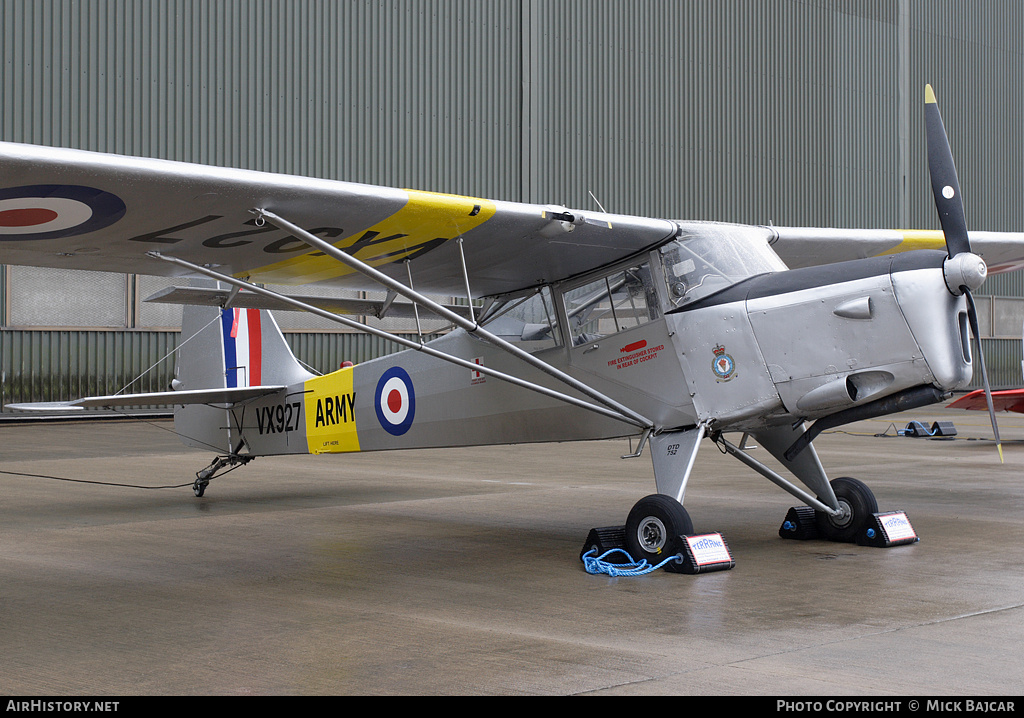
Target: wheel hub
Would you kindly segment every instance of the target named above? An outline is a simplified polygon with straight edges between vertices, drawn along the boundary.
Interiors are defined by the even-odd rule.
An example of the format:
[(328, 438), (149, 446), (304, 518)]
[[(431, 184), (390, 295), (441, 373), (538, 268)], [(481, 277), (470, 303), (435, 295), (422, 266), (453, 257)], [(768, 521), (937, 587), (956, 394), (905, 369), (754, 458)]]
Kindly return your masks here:
[(849, 502), (843, 498), (838, 499), (839, 507), (839, 513), (829, 517), (830, 523), (837, 528), (841, 529), (849, 526), (853, 519), (853, 511)]
[(665, 546), (668, 533), (664, 524), (661, 520), (653, 516), (649, 516), (642, 520), (639, 525), (637, 531), (637, 538), (640, 545), (647, 551), (651, 553), (658, 553)]

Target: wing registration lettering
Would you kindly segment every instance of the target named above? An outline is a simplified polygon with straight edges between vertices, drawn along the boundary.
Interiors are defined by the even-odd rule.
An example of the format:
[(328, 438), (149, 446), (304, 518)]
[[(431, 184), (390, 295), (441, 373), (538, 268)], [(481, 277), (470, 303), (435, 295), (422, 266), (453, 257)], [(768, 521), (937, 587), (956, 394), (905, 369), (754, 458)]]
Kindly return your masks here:
[[(348, 234), (334, 245), (340, 249), (372, 266), (413, 259), (453, 238), (465, 233), (484, 223), (495, 214), (496, 207), (493, 202), (475, 198), (405, 189), (409, 201), (394, 214), (370, 227)], [(355, 271), (320, 252), (311, 252), (251, 270), (248, 275), (255, 281), (284, 284), (316, 282), (342, 277)]]

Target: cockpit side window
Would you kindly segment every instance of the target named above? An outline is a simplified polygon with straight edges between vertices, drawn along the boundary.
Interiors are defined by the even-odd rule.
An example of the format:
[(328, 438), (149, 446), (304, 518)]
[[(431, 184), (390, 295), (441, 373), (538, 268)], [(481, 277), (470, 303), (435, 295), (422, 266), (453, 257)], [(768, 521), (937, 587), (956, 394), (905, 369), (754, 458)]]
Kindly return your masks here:
[(490, 332), (521, 346), (528, 351), (536, 351), (561, 346), (561, 336), (558, 327), (555, 308), (550, 288), (545, 286), (525, 296), (511, 297), (499, 302), (488, 312), (481, 322)]
[(644, 324), (660, 317), (659, 305), (649, 263), (642, 263), (607, 275), (571, 290), (563, 294), (570, 334), (574, 345), (581, 345)]

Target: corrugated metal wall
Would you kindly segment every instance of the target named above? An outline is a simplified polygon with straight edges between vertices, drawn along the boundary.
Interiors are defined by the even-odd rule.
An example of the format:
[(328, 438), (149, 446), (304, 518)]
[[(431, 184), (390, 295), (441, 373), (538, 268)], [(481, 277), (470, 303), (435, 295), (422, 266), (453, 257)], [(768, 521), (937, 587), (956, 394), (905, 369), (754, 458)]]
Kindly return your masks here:
[(645, 215), (830, 226), (894, 226), (904, 212), (913, 226), (935, 226), (921, 135), (924, 83), (935, 85), (951, 135), (971, 218), (988, 229), (1019, 229), (1021, 139), (1024, 6), (1011, 0), (968, 0), (944, 2), (800, 0), (751, 3), (744, 0), (595, 2), (591, 0), (405, 0), (399, 3), (363, 0), (163, 0), (150, 2), (7, 0), (1, 3), (0, 138), (11, 140), (518, 200), (592, 206), (589, 189), (611, 210)]
[(520, 2), (462, 0), (382, 2), (322, 0), (109, 0), (5, 0), (0, 5), (3, 67), (0, 84), (4, 105), (0, 136), (7, 140), (381, 184), (507, 198), (519, 197)]
[[(0, 386), (0, 410), (9, 403), (25, 401), (64, 401), (83, 397), (116, 394), (126, 389), (130, 393), (166, 391), (174, 375), (174, 354), (180, 338), (180, 332), (21, 330), (0, 331), (0, 364), (3, 368), (3, 380)], [(367, 334), (334, 332), (330, 333), (286, 333), (285, 337), (293, 352), (315, 373), (326, 373), (339, 367), (344, 360), (358, 363), (397, 351), (403, 347), (394, 342)], [(424, 339), (429, 340), (438, 335), (426, 335)]]
[[(0, 4), (0, 135), (3, 139), (516, 200), (592, 207), (591, 191), (610, 212), (793, 225), (936, 227), (921, 129), (924, 82), (935, 85), (959, 166), (971, 227), (1000, 230), (1024, 229), (1024, 140), (1020, 131), (1024, 109), (1024, 6), (1014, 0), (861, 0), (692, 1), (478, 0), (218, 0), (105, 1), (3, 0)], [(985, 340), (996, 385), (1020, 384), (1019, 342)], [(993, 294), (1024, 296), (1019, 276), (990, 280)], [(17, 286), (6, 286), (1, 309), (6, 322)], [(76, 364), (73, 353), (67, 374), (86, 376), (94, 370)], [(5, 347), (22, 341), (14, 331), (4, 330)]]
[[(897, 126), (899, 108), (896, 3), (767, 2), (727, 2), (705, 3), (650, 2), (594, 4), (583, 1), (536, 4), (531, 110), (534, 133), (525, 150), (531, 158), (530, 201), (568, 194), (567, 202), (587, 206), (589, 188), (611, 209), (633, 213), (746, 222), (830, 226), (893, 226), (899, 217)], [(878, 6), (876, 13), (854, 14), (847, 6), (863, 11)]]
[(179, 332), (91, 331), (27, 331), (7, 330), (0, 333), (0, 364), (3, 372), (2, 393), (0, 397), (4, 405), (18, 401), (58, 401), (90, 396), (99, 396), (117, 393), (138, 377), (143, 376), (128, 388), (128, 392), (165, 391), (173, 377), (173, 357), (163, 361), (177, 346)]

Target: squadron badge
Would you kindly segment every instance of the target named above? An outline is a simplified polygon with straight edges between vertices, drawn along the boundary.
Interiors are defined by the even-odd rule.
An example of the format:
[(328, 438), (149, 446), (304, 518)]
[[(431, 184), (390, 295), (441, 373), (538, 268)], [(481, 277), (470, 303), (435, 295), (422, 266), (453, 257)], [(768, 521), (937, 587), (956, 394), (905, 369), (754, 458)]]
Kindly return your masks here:
[(733, 357), (727, 353), (725, 347), (719, 344), (713, 348), (714, 358), (712, 365), (712, 369), (719, 382), (728, 381), (735, 377), (735, 363)]

